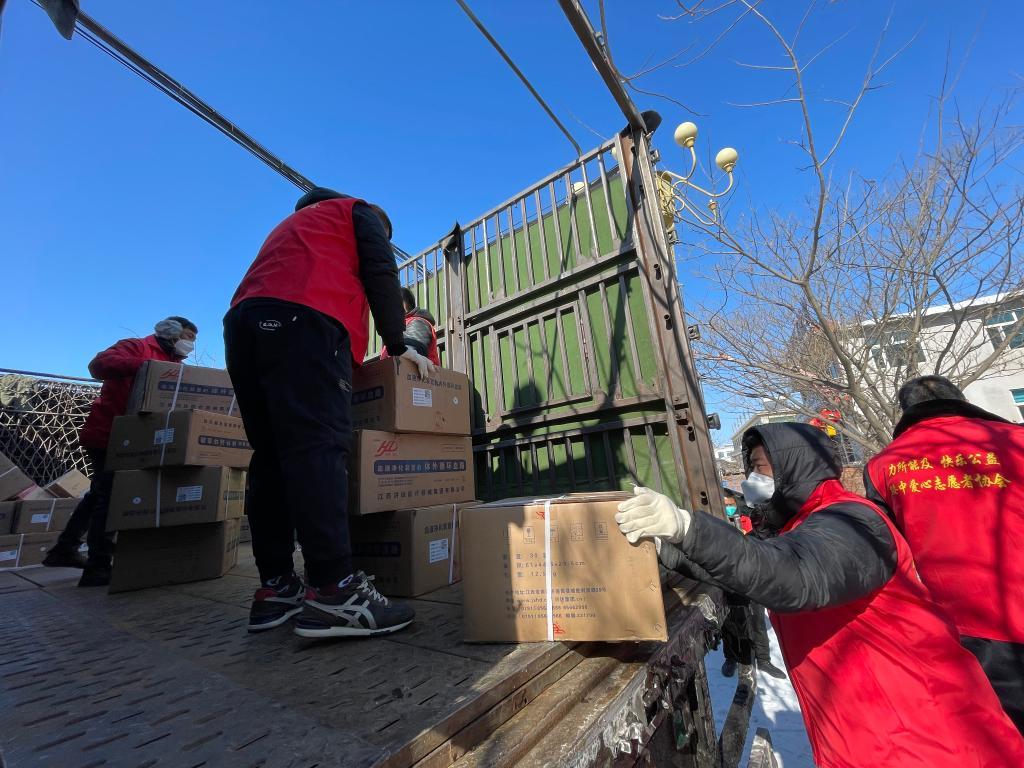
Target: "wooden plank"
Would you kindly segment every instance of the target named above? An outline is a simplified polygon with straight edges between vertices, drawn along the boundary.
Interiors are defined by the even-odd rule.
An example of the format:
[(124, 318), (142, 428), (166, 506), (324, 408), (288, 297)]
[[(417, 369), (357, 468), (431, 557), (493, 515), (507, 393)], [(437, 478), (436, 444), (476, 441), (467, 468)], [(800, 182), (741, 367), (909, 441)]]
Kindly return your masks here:
[(533, 702), (550, 686), (558, 682), (585, 659), (585, 654), (576, 649), (564, 656), (546, 670), (518, 689), (481, 717), (474, 721), (423, 759), (415, 764), (415, 768), (446, 768), (489, 737), (501, 726)]
[(597, 686), (622, 667), (615, 658), (596, 656), (582, 661), (556, 685), (546, 690), (528, 707), (517, 713), (515, 717), (496, 730), (483, 746), (466, 754), (454, 764), (455, 768), (502, 768), (519, 765), (521, 760), (547, 733), (553, 723), (558, 723)]

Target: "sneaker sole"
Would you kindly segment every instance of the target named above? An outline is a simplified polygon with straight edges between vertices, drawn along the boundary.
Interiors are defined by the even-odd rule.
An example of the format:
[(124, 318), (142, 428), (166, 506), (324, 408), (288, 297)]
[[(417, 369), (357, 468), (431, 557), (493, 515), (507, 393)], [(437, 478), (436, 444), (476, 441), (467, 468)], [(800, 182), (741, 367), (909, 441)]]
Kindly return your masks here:
[(384, 635), (399, 631), (409, 626), (414, 620), (410, 619), (409, 621), (393, 626), (374, 630), (339, 626), (315, 629), (296, 626), (293, 630), (297, 636), (308, 638), (351, 637), (366, 637)]
[(289, 610), (280, 617), (266, 623), (248, 625), (248, 631), (254, 633), (276, 628), (284, 624), (295, 615), (302, 611), (302, 606), (301, 605)]

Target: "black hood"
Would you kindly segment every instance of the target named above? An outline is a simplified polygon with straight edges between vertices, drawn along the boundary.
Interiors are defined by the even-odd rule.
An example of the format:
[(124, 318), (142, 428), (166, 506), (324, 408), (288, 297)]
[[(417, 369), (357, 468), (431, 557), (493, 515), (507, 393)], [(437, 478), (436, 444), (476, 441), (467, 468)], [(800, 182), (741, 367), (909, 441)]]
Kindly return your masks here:
[(303, 195), (296, 203), (295, 207), (295, 211), (320, 202), (333, 199), (342, 199), (351, 197), (329, 188), (319, 187), (314, 187)]
[(904, 411), (893, 432), (894, 439), (915, 424), (928, 419), (946, 416), (960, 416), (1007, 423), (1013, 423), (997, 415), (984, 410), (966, 401), (954, 399), (934, 399), (920, 402)]
[(748, 429), (743, 436), (743, 458), (745, 474), (751, 473), (750, 452), (759, 437), (768, 452), (774, 474), (775, 492), (772, 498), (764, 507), (765, 521), (771, 529), (781, 529), (799, 510), (818, 486), (825, 480), (838, 479), (841, 475), (841, 466), (836, 455), (833, 442), (823, 431), (808, 424), (788, 422), (758, 426)]
[(436, 321), (433, 315), (428, 310), (417, 307), (407, 313), (407, 316), (422, 318), (428, 321), (432, 325), (436, 325)]

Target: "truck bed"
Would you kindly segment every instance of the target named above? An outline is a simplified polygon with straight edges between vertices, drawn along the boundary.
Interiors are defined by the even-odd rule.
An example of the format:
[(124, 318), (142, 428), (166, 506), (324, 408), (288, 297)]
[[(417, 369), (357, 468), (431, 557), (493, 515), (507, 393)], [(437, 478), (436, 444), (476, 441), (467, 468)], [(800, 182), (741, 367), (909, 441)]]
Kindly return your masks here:
[[(597, 727), (605, 708), (646, 688), (649, 658), (697, 640), (703, 655), (701, 614), (689, 602), (690, 586), (680, 585), (666, 592), (673, 634), (669, 644), (466, 644), (461, 641), (461, 595), (457, 584), (412, 601), (418, 616), (411, 629), (386, 638), (349, 641), (303, 641), (284, 628), (254, 635), (245, 631), (249, 602), (258, 580), (249, 545), (241, 545), (238, 566), (218, 580), (112, 595), (101, 589), (78, 589), (76, 571), (39, 568), (0, 572), (0, 746), (8, 768), (126, 766), (447, 766), (457, 761), (475, 762), (473, 748), (484, 745), (492, 766), (507, 746), (500, 738), (513, 733), (513, 755), (524, 756), (546, 732), (568, 743), (556, 724)], [(520, 732), (523, 722), (545, 729), (532, 740)]]

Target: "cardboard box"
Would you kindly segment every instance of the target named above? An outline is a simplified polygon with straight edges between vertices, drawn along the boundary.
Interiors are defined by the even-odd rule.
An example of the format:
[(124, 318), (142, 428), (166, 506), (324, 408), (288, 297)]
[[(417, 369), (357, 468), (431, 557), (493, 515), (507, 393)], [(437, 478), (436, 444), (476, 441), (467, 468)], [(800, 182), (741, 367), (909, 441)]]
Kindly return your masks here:
[(32, 480), (26, 475), (4, 454), (0, 452), (0, 501), (16, 498), (22, 492), (35, 486)]
[(402, 597), (415, 597), (459, 581), (460, 573), (458, 523), (460, 508), (479, 503), (470, 502), (466, 504), (449, 504), (357, 517), (350, 521), (354, 566), (375, 576), (375, 587), (385, 594)]
[(45, 487), (46, 491), (56, 498), (81, 498), (89, 491), (91, 483), (89, 478), (83, 473), (76, 469), (72, 469)]
[(232, 384), (226, 370), (187, 365), (171, 362), (150, 360), (143, 363), (135, 378), (127, 412), (129, 414), (177, 409), (190, 409), (235, 416), (239, 415)]
[(430, 505), (454, 503), (472, 500), (475, 494), (471, 438), (466, 437), (401, 434), (368, 430), (356, 432), (356, 445), (349, 471), (350, 495), (350, 513), (356, 515), (415, 508)]
[(252, 450), (246, 438), (241, 418), (200, 411), (177, 410), (171, 411), (118, 417), (114, 419), (106, 466), (107, 470), (122, 470), (180, 466), (222, 466), (246, 468), (252, 455)]
[(618, 504), (629, 494), (613, 493), (575, 494), (550, 500), (512, 499), (466, 508), (461, 515), (464, 627), (468, 641), (517, 642), (555, 640), (590, 641), (667, 640), (666, 621), (655, 544), (648, 540), (632, 546), (618, 530), (614, 517)]
[(151, 470), (120, 471), (115, 473), (107, 524), (108, 531), (115, 531), (207, 523), (239, 518), (244, 514), (245, 484), (245, 471), (226, 467), (191, 467)]
[(18, 502), (12, 501), (7, 502), (0, 502), (0, 536), (10, 534), (13, 528), (16, 512)]
[(41, 564), (46, 555), (47, 551), (57, 543), (59, 534), (55, 533), (25, 534), (0, 536), (0, 570), (19, 568)]
[(240, 526), (239, 543), (249, 543), (252, 539), (248, 516), (242, 516), (240, 519)]
[(37, 500), (49, 500), (57, 498), (44, 488), (38, 486), (34, 484), (32, 486), (24, 490), (15, 497), (18, 501)]
[(393, 432), (462, 435), (470, 435), (470, 413), (471, 389), (468, 377), (464, 374), (439, 368), (435, 375), (421, 380), (414, 363), (396, 357), (362, 364), (353, 374), (352, 415), (354, 429), (369, 429)]
[(234, 519), (221, 522), (153, 529), (124, 531), (119, 533), (109, 592), (113, 593), (221, 577), (236, 564), (240, 521)]
[(49, 500), (34, 500), (22, 501), (18, 503), (15, 523), (11, 529), (13, 534), (58, 533), (64, 530), (72, 514), (79, 504), (80, 499), (60, 499), (54, 498)]

